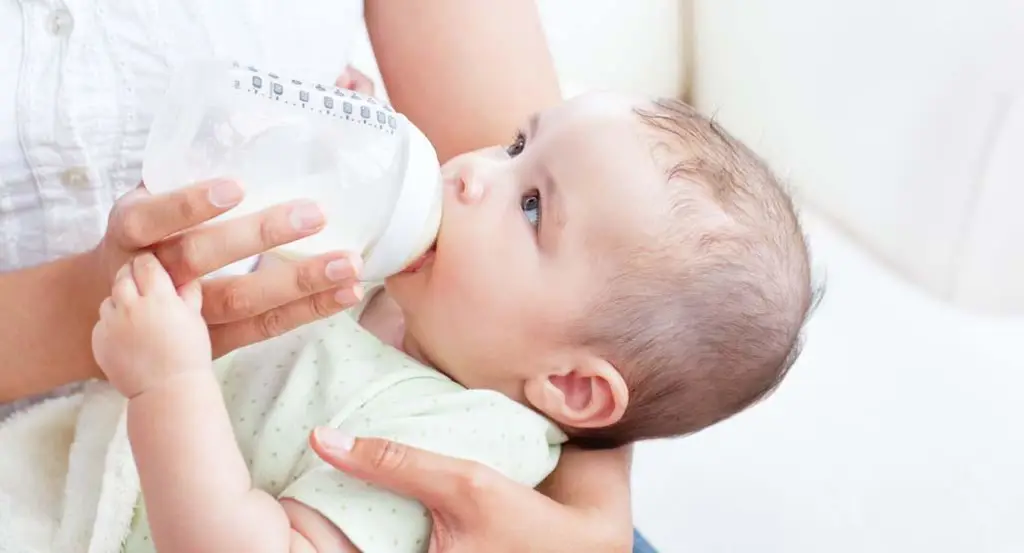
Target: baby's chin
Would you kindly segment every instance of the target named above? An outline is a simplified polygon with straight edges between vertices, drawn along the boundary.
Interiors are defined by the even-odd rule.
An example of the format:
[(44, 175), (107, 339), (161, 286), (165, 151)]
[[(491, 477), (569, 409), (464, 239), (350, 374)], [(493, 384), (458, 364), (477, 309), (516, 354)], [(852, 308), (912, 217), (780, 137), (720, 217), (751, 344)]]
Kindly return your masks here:
[(426, 271), (421, 271), (399, 273), (387, 278), (384, 282), (384, 288), (390, 301), (394, 303), (396, 308), (401, 311), (402, 317), (407, 320), (416, 318), (416, 314), (425, 301), (428, 291), (426, 275)]

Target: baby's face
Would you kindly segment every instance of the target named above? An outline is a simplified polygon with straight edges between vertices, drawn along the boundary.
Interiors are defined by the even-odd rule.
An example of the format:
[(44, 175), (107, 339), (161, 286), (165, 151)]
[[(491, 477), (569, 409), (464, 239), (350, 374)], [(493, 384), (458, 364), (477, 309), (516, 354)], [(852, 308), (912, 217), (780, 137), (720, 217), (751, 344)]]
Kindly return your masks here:
[(607, 259), (616, 246), (632, 244), (655, 232), (666, 202), (664, 173), (655, 164), (651, 148), (651, 134), (632, 112), (637, 102), (611, 95), (596, 94), (580, 97), (538, 115), (526, 124), (513, 143), (472, 152), (454, 159), (444, 166), (444, 209), (436, 250), (418, 270), (391, 277), (386, 286), (405, 314), (408, 346), (414, 353), (468, 387), (494, 389), (521, 400), (524, 380), (565, 369), (578, 348), (566, 340), (567, 329), (582, 316), (606, 283), (610, 270)]

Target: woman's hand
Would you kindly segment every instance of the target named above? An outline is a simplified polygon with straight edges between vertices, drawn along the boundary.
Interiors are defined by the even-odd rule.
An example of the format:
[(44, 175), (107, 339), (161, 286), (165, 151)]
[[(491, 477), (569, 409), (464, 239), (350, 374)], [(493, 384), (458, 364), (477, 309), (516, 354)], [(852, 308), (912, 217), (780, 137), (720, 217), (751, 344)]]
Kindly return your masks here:
[(353, 440), (328, 429), (316, 429), (311, 438), (311, 446), (325, 461), (342, 471), (376, 485), (418, 500), (428, 508), (432, 516), (433, 528), (429, 549), (430, 553), (524, 552), (544, 553), (587, 552), (629, 553), (632, 547), (632, 531), (629, 510), (628, 483), (628, 453), (567, 451), (560, 467), (567, 462), (575, 466), (586, 455), (586, 465), (578, 464), (581, 471), (572, 478), (572, 485), (555, 484), (552, 495), (559, 503), (532, 489), (519, 484), (480, 464), (439, 455), (386, 440), (364, 438)]
[(372, 79), (354, 67), (349, 65), (336, 80), (335, 85), (340, 88), (351, 90), (362, 95), (370, 97), (374, 96), (375, 92), (375, 85)]
[[(153, 251), (178, 287), (234, 262), (321, 231), (325, 223), (323, 213), (312, 202), (295, 202), (270, 208), (262, 212), (207, 226), (198, 226), (236, 206), (244, 194), (239, 184), (229, 181), (210, 181), (167, 194), (152, 195), (142, 186), (121, 198), (112, 209), (106, 234), (91, 256), (108, 289), (120, 267), (140, 252)], [(301, 325), (333, 314), (357, 302), (361, 292), (356, 281), (361, 262), (357, 257), (337, 252), (302, 261), (274, 264), (250, 274), (202, 281), (203, 315), (208, 325), (215, 358), (237, 348), (275, 336)]]

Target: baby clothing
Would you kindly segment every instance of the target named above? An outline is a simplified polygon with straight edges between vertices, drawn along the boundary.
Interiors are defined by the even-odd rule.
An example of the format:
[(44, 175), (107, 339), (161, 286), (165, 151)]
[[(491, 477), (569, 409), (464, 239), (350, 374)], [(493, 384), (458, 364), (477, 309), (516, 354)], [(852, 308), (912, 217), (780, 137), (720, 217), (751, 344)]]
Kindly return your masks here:
[[(422, 552), (427, 548), (431, 528), (428, 514), (420, 503), (367, 484), (338, 471), (321, 460), (307, 445), (313, 427), (329, 425), (356, 437), (381, 437), (447, 455), (480, 462), (531, 488), (541, 482), (556, 466), (565, 434), (543, 416), (495, 391), (466, 389), (443, 374), (386, 345), (357, 323), (363, 306), (234, 353), (215, 365), (238, 444), (252, 475), (253, 485), (281, 499), (290, 497), (314, 509), (341, 529), (360, 550), (366, 553)], [(154, 552), (144, 506), (140, 498), (132, 528), (123, 549), (127, 553)]]

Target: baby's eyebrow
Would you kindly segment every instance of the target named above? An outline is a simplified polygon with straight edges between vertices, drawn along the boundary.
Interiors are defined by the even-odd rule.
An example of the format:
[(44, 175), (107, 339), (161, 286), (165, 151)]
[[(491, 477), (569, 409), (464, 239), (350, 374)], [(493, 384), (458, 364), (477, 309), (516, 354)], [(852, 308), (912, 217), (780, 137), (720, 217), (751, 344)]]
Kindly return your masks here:
[(534, 113), (529, 119), (527, 128), (528, 136), (532, 136), (536, 135), (540, 122), (541, 113)]
[(550, 169), (545, 163), (541, 162), (539, 177), (539, 187), (543, 199), (543, 215), (547, 232), (551, 233), (556, 245), (558, 235), (565, 225), (566, 220), (564, 206), (564, 199), (557, 181)]

